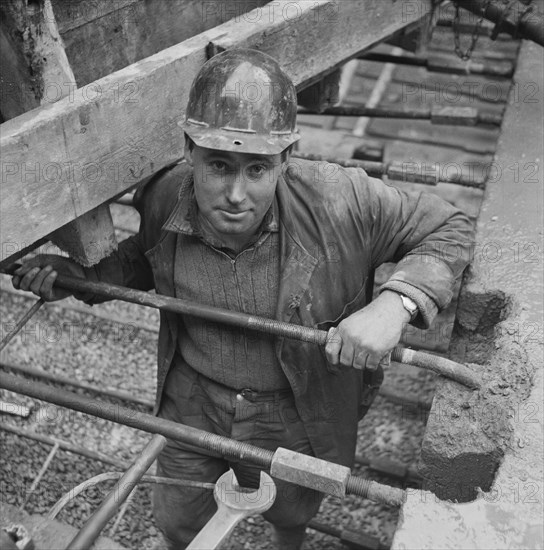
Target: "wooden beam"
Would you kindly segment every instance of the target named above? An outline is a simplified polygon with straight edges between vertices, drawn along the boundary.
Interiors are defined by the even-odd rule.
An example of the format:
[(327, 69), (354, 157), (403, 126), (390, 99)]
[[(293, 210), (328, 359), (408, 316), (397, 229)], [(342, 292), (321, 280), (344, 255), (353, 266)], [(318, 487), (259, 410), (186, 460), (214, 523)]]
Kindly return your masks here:
[(333, 70), (336, 66), (405, 26), (425, 16), (431, 1), (385, 2), (378, 0), (339, 2), (324, 0), (299, 3), (276, 1), (158, 53), (77, 90), (58, 102), (24, 114), (3, 124), (0, 144), (3, 154), (1, 166), (0, 193), (1, 210), (0, 231), (4, 242), (32, 242), (123, 192), (182, 156), (183, 136), (178, 123), (182, 120), (190, 84), (207, 58), (208, 47), (253, 47), (274, 55), (301, 89)]
[(26, 59), (20, 47), (20, 43), (10, 30), (8, 19), (4, 14), (3, 10), (0, 10), (0, 50), (2, 54), (2, 61), (0, 65), (0, 110), (3, 120), (8, 120), (25, 112), (37, 106), (37, 95), (34, 81), (27, 69)]
[[(50, 236), (51, 241), (81, 264), (88, 267), (108, 256), (118, 248), (111, 213), (108, 204), (101, 204), (55, 231)], [(63, 83), (77, 83), (65, 51), (58, 29), (50, 0), (43, 0), (43, 22), (40, 34), (36, 36), (34, 44), (36, 54), (44, 60), (43, 71), (44, 90), (47, 94), (49, 85), (55, 85), (61, 88), (64, 97), (69, 91), (62, 88)], [(42, 101), (49, 101), (46, 96)]]
[(341, 69), (336, 69), (335, 71), (327, 75), (319, 81), (301, 91), (297, 95), (297, 99), (298, 105), (307, 109), (314, 111), (321, 112), (330, 107), (336, 105), (339, 101), (339, 86), (341, 74)]
[[(2, 43), (8, 46), (7, 65), (2, 67), (2, 83), (9, 86), (9, 94), (3, 95), (0, 108), (5, 119), (10, 119), (22, 113), (38, 107), (42, 104), (56, 101), (69, 94), (70, 86), (75, 89), (75, 77), (68, 61), (58, 29), (50, 0), (41, 0), (32, 4), (18, 0), (9, 0), (2, 5), (3, 20), (1, 29)], [(116, 249), (115, 231), (108, 205), (99, 205), (94, 209), (81, 215), (50, 235), (51, 240), (74, 259), (83, 265), (90, 266), (109, 254)]]
[(216, 0), (210, 1), (192, 0), (93, 0), (52, 0), (55, 13), (68, 57), (79, 85), (85, 85), (124, 67), (234, 18), (243, 18), (245, 13), (266, 3), (266, 0)]
[(44, 87), (42, 72), (44, 63), (34, 49), (34, 37), (40, 34), (44, 19), (43, 6), (34, 4), (29, 5), (21, 0), (6, 0), (0, 4), (0, 42), (2, 54), (2, 62), (0, 66), (0, 81), (1, 85), (0, 108), (4, 120), (8, 120), (40, 105), (40, 100), (43, 95)]

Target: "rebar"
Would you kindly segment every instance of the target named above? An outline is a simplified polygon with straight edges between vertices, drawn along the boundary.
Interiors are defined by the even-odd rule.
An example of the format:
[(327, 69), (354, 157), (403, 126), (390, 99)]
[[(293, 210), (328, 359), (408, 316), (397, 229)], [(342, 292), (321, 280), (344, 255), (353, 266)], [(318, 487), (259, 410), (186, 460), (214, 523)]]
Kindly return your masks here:
[(268, 468), (272, 462), (273, 452), (242, 442), (237, 441), (188, 426), (127, 408), (120, 405), (114, 405), (41, 383), (28, 380), (0, 372), (0, 387), (41, 400), (144, 431), (150, 433), (157, 433), (171, 439), (197, 446), (203, 450), (221, 454), (229, 459), (249, 461), (257, 466)]
[(346, 486), (346, 494), (355, 494), (372, 501), (395, 506), (401, 506), (404, 502), (406, 494), (404, 490), (359, 477), (355, 476), (350, 476), (347, 481)]
[(103, 454), (69, 442), (27, 430), (12, 424), (4, 422), (0, 424), (0, 429), (22, 437), (28, 438), (51, 446), (59, 445), (60, 450), (71, 452), (87, 458), (111, 465), (122, 470), (126, 470), (129, 465), (121, 461)]
[(297, 112), (300, 115), (325, 115), (351, 117), (395, 118), (398, 119), (423, 120), (432, 118), (430, 109), (414, 109), (416, 108), (403, 109), (383, 107), (348, 106), (340, 105), (326, 108), (320, 111), (303, 108), (299, 108)]
[[(146, 292), (101, 282), (92, 282), (77, 278), (58, 274), (55, 285), (66, 289), (89, 293), (112, 299), (118, 299), (170, 312), (202, 318), (206, 320), (257, 331), (278, 336), (317, 344), (323, 346), (327, 341), (327, 332), (312, 328), (256, 316), (197, 303), (168, 296), (153, 294)], [(437, 373), (457, 381), (471, 388), (480, 388), (479, 378), (465, 366), (441, 357), (398, 347), (393, 350), (393, 360), (431, 370)]]
[(485, 179), (477, 179), (463, 175), (453, 174), (448, 174), (446, 178), (440, 179), (437, 172), (430, 172), (429, 170), (413, 171), (407, 168), (422, 166), (426, 166), (425, 162), (419, 163), (410, 161), (406, 163), (398, 162), (383, 163), (372, 161), (365, 161), (354, 159), (344, 159), (323, 155), (310, 154), (297, 152), (292, 155), (292, 158), (299, 158), (309, 160), (330, 162), (346, 168), (363, 168), (370, 176), (377, 177), (386, 176), (393, 180), (431, 185), (436, 185), (439, 183), (450, 183), (473, 188), (483, 189), (485, 186)]
[(88, 550), (97, 538), (102, 530), (134, 489), (135, 485), (147, 471), (165, 446), (167, 442), (166, 438), (161, 435), (155, 434), (139, 456), (124, 474), (104, 500), (87, 521), (83, 527), (67, 546), (67, 550)]
[[(124, 474), (124, 472), (105, 472), (88, 479), (71, 489), (66, 493), (55, 503), (46, 516), (47, 519), (55, 519), (62, 510), (67, 505), (84, 491), (100, 483), (120, 479)], [(213, 490), (216, 486), (212, 483), (181, 479), (150, 475), (146, 474), (137, 482), (145, 484), (168, 485), (182, 487), (198, 488), (208, 490)]]
[(401, 363), (408, 364), (429, 370), (454, 380), (472, 389), (478, 389), (481, 385), (479, 378), (466, 366), (452, 361), (442, 357), (405, 348), (394, 348), (391, 355), (391, 360)]
[[(502, 117), (500, 113), (488, 112), (470, 108), (469, 116), (467, 116), (466, 107), (455, 108), (446, 118), (442, 118), (438, 117), (433, 109), (426, 108), (420, 109), (402, 109), (383, 107), (345, 106), (340, 105), (327, 108), (321, 111), (308, 109), (299, 109), (298, 114), (305, 115), (311, 115), (355, 117), (389, 118), (419, 120), (427, 120), (436, 124), (475, 126), (475, 125), (500, 126), (502, 122)], [(336, 159), (335, 163), (342, 165), (342, 159)], [(295, 152), (294, 157), (299, 155)]]
[(2, 351), (7, 345), (20, 331), (31, 318), (44, 304), (44, 300), (40, 297), (27, 311), (23, 316), (16, 324), (12, 330), (8, 333), (0, 343), (0, 351)]
[(519, 37), (531, 40), (539, 45), (544, 46), (544, 19), (542, 13), (533, 9), (531, 5), (527, 6), (518, 1), (517, 6), (517, 11), (521, 12), (518, 17), (517, 21), (510, 21), (507, 15), (510, 8), (502, 2), (489, 2), (486, 0), (452, 0), (455, 4), (469, 11), (478, 15), (483, 14), (484, 18), (495, 23), (501, 23), (501, 32), (506, 32), (517, 38)]
[(497, 77), (510, 78), (513, 72), (513, 67), (512, 63), (500, 65), (496, 63), (490, 62), (471, 63), (468, 67), (454, 58), (450, 59), (444, 55), (431, 60), (417, 57), (395, 56), (386, 53), (370, 52), (359, 57), (360, 60), (386, 63), (396, 63), (400, 65), (411, 66), (416, 66), (426, 68), (430, 71), (451, 74), (457, 74), (464, 75), (469, 74), (493, 76)]
[(33, 481), (30, 488), (25, 497), (22, 503), (19, 507), (20, 510), (24, 510), (25, 507), (45, 473), (60, 446), (58, 443), (55, 443), (53, 447), (50, 451), (48, 455), (36, 477)]
[(153, 409), (154, 402), (148, 399), (141, 398), (124, 391), (110, 388), (99, 387), (95, 385), (79, 381), (71, 377), (55, 374), (39, 369), (24, 365), (17, 365), (0, 360), (0, 368), (9, 370), (42, 380), (46, 380), (55, 384), (68, 385), (80, 389), (94, 393), (102, 397), (107, 397), (120, 400)]
[[(220, 455), (231, 461), (243, 461), (267, 470), (271, 467), (275, 452), (243, 442), (237, 441), (188, 426), (129, 409), (118, 405), (112, 405), (56, 388), (52, 388), (42, 383), (29, 381), (15, 376), (0, 372), (0, 388), (15, 392), (114, 422), (196, 446), (205, 454)], [(401, 502), (404, 494), (402, 490), (354, 476), (349, 476), (345, 494), (353, 494), (379, 502), (396, 505)]]

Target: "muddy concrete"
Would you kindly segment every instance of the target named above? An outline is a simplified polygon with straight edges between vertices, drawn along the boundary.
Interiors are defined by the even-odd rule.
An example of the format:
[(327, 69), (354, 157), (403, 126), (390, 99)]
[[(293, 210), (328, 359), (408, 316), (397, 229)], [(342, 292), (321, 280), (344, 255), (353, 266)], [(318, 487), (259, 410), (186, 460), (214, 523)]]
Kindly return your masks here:
[[(543, 491), (542, 450), (543, 403), (542, 386), (543, 275), (542, 270), (543, 230), (542, 203), (543, 105), (541, 92), (543, 84), (543, 49), (531, 43), (523, 43), (494, 162), (495, 177), (489, 179), (478, 222), (475, 256), (460, 296), (456, 329), (451, 348), (451, 358), (469, 363), (482, 377), (484, 384), (480, 391), (473, 393), (447, 380), (439, 383), (430, 415), (422, 450), (422, 471), (428, 480), (427, 491), (410, 494), (402, 510), (400, 526), (393, 543), (393, 549), (422, 548), (542, 548), (544, 543), (542, 513)], [(532, 88), (540, 90), (539, 98), (520, 97), (515, 90)], [(464, 504), (446, 503), (445, 498), (455, 501), (477, 500)]]
[[(51, 550), (57, 548), (66, 548), (79, 531), (76, 528), (61, 522), (38, 515), (26, 513), (18, 508), (5, 502), (0, 501), (0, 527), (4, 528), (8, 528), (14, 525), (23, 525), (33, 543), (33, 550)], [(99, 536), (92, 547), (92, 550), (122, 550), (125, 548), (107, 537)]]

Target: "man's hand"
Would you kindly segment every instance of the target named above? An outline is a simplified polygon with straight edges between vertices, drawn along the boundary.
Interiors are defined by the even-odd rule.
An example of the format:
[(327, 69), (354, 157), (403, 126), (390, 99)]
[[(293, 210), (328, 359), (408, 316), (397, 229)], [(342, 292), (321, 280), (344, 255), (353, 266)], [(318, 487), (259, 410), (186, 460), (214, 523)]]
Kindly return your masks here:
[(14, 288), (31, 292), (48, 302), (55, 301), (65, 298), (73, 294), (73, 292), (63, 289), (57, 288), (52, 288), (57, 277), (58, 273), (80, 278), (85, 278), (85, 273), (82, 267), (71, 259), (56, 255), (38, 255), (23, 264), (20, 268), (16, 270), (12, 280)]
[(362, 310), (356, 312), (345, 319), (336, 327), (329, 329), (325, 351), (328, 361), (333, 365), (341, 364), (345, 366), (363, 369), (376, 370), (381, 362), (395, 346), (399, 343), (404, 325), (410, 321), (410, 315), (403, 306), (400, 295), (394, 292), (386, 290)]

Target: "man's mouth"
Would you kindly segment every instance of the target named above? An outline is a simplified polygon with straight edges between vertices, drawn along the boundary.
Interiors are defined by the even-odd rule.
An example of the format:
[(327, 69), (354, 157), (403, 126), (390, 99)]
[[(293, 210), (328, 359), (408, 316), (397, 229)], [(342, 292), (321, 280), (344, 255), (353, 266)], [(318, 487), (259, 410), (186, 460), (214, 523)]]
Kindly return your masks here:
[(225, 216), (230, 219), (238, 219), (244, 216), (248, 211), (249, 210), (236, 210), (220, 209), (220, 210), (223, 214)]

